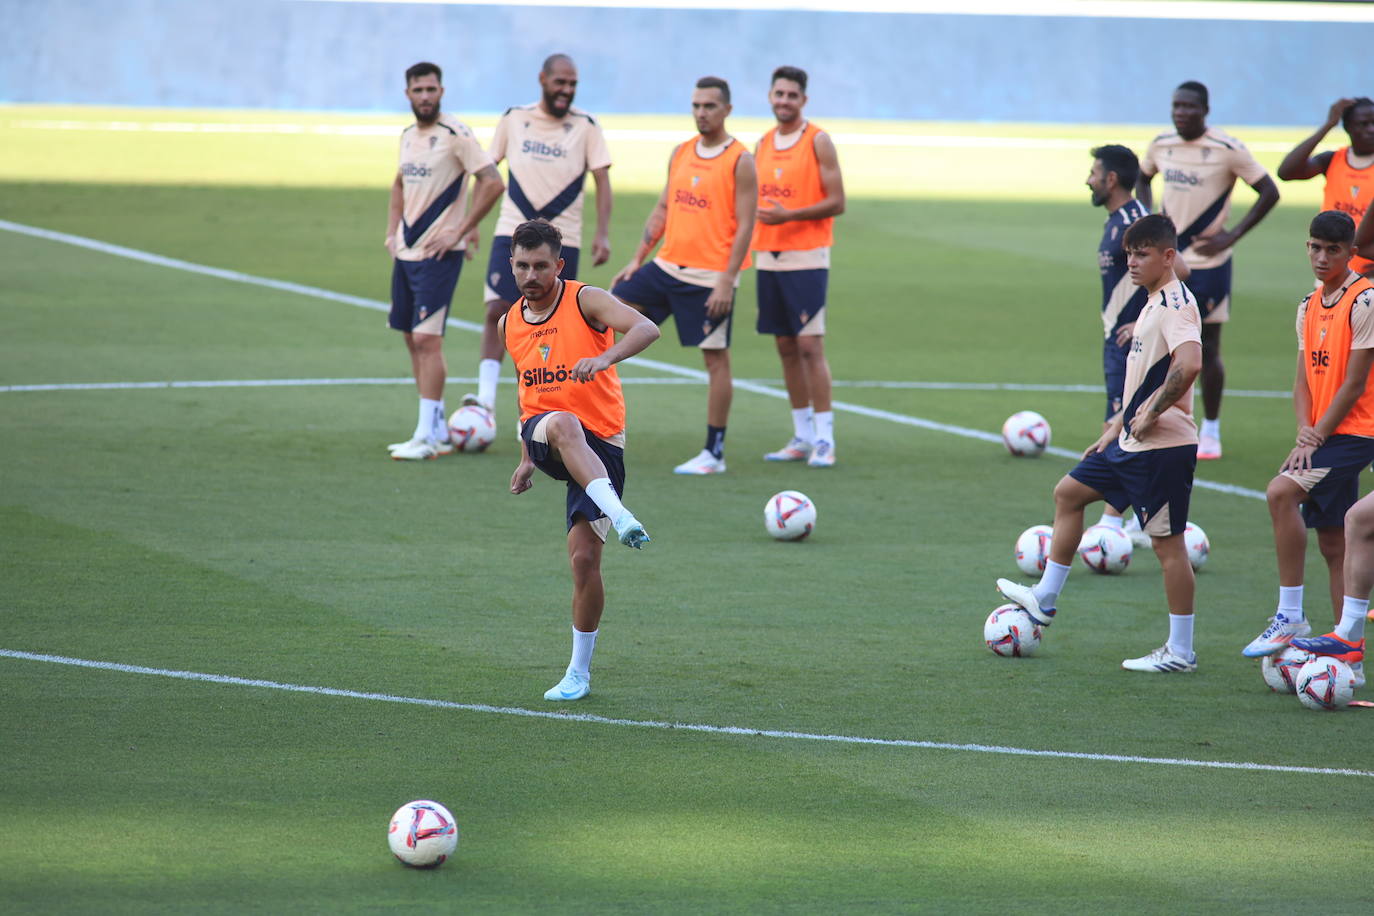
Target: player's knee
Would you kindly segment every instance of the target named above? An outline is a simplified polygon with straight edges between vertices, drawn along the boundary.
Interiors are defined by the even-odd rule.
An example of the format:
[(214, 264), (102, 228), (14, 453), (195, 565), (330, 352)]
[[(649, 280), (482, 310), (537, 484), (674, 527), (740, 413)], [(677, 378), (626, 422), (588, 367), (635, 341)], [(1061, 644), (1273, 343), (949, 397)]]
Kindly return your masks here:
[(575, 582), (581, 584), (595, 581), (600, 575), (600, 558), (601, 552), (596, 545), (586, 542), (580, 541), (571, 545), (569, 549), (569, 556), (570, 568)]
[(1282, 508), (1286, 510), (1297, 506), (1303, 493), (1291, 478), (1284, 475), (1276, 475), (1270, 482), (1266, 489), (1266, 500), (1271, 510)]
[(552, 414), (546, 422), (545, 431), (549, 444), (557, 448), (567, 445), (575, 441), (583, 441), (584, 437), (580, 421), (571, 413), (559, 411)]
[(1350, 508), (1344, 517), (1346, 535), (1353, 539), (1367, 539), (1374, 538), (1374, 504), (1366, 505), (1366, 501), (1362, 500)]
[(777, 351), (783, 359), (793, 359), (797, 358), (799, 350), (798, 345), (798, 338), (794, 336), (778, 336), (775, 338)]

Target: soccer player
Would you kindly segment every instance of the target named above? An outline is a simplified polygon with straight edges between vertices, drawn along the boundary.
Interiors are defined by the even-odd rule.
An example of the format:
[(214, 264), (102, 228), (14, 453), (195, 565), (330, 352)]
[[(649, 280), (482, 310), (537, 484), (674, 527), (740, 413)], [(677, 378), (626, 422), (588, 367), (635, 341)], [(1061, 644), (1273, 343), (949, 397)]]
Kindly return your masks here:
[(1374, 494), (1369, 494), (1357, 502), (1345, 515), (1344, 591), (1339, 619), (1333, 632), (1320, 637), (1294, 637), (1292, 645), (1315, 654), (1340, 658), (1350, 664), (1354, 675), (1354, 687), (1365, 686), (1363, 666), (1365, 620), (1369, 608), (1371, 591), (1374, 591)]
[[(1101, 316), (1104, 328), (1102, 357), (1106, 391), (1105, 431), (1121, 411), (1128, 351), (1135, 323), (1147, 294), (1129, 278), (1123, 239), (1128, 227), (1149, 212), (1132, 194), (1139, 175), (1139, 163), (1133, 151), (1123, 145), (1105, 145), (1092, 149), (1093, 163), (1086, 182), (1093, 206), (1106, 208), (1108, 215), (1096, 255), (1102, 284)], [(1109, 503), (1104, 503), (1103, 513), (1098, 523), (1125, 530), (1137, 546), (1148, 546), (1149, 540), (1135, 517), (1124, 527), (1121, 513)]]
[(784, 65), (774, 70), (768, 99), (778, 124), (763, 136), (754, 150), (759, 183), (758, 212), (751, 246), (757, 258), (758, 333), (774, 335), (791, 408), (794, 430), (791, 440), (781, 449), (763, 456), (768, 461), (806, 461), (813, 467), (830, 467), (835, 463), (834, 416), (831, 401), (831, 373), (823, 350), (826, 297), (834, 218), (845, 210), (845, 193), (836, 149), (830, 135), (803, 117), (808, 77), (803, 69)]
[(1201, 317), (1195, 298), (1172, 270), (1177, 256), (1177, 232), (1168, 217), (1156, 214), (1137, 219), (1126, 231), (1124, 241), (1131, 279), (1147, 290), (1147, 300), (1138, 317), (1127, 361), (1123, 409), (1073, 470), (1056, 484), (1054, 527), (1048, 562), (1039, 582), (1031, 588), (998, 578), (997, 588), (1044, 626), (1054, 621), (1058, 599), (1083, 530), (1084, 508), (1103, 499), (1119, 510), (1132, 507), (1140, 519), (1163, 569), (1165, 595), (1169, 610), (1169, 636), (1165, 645), (1142, 657), (1123, 660), (1123, 669), (1148, 672), (1188, 672), (1196, 670), (1193, 636), (1195, 580), (1183, 541), (1197, 453), (1197, 430), (1191, 414), (1192, 388), (1201, 366)]
[[(1330, 106), (1326, 121), (1316, 131), (1287, 154), (1277, 170), (1279, 178), (1286, 181), (1308, 180), (1321, 175), (1326, 179), (1322, 209), (1346, 212), (1358, 225), (1374, 196), (1374, 99), (1360, 98), (1340, 98)], [(1341, 123), (1347, 133), (1349, 145), (1313, 156), (1313, 152), (1337, 123)], [(1374, 275), (1374, 261), (1355, 255), (1350, 259), (1350, 268), (1367, 276)]]
[[(631, 261), (614, 279), (613, 294), (660, 324), (672, 313), (681, 345), (700, 348), (708, 376), (707, 433), (703, 451), (674, 469), (677, 474), (704, 475), (725, 472), (723, 449), (732, 392), (729, 347), (734, 296), (741, 270), (749, 266), (749, 247), (757, 208), (755, 168), (752, 155), (726, 129), (726, 120), (732, 109), (728, 82), (709, 75), (698, 80), (690, 102), (699, 136), (678, 145), (670, 156), (666, 186), (647, 220), (642, 239)], [(643, 263), (661, 239), (665, 241), (651, 263)]]
[[(1137, 195), (1148, 210), (1152, 205), (1151, 180), (1155, 174), (1163, 172), (1162, 213), (1171, 217), (1179, 229), (1179, 250), (1192, 272), (1187, 283), (1196, 295), (1203, 314), (1203, 363), (1201, 385), (1204, 415), (1197, 458), (1218, 460), (1222, 455), (1219, 417), (1225, 378), (1221, 352), (1221, 325), (1228, 320), (1231, 301), (1232, 250), (1236, 243), (1262, 220), (1280, 198), (1276, 184), (1240, 141), (1206, 123), (1209, 96), (1207, 88), (1197, 81), (1182, 82), (1172, 96), (1172, 115), (1175, 131), (1158, 135), (1150, 144), (1142, 161)], [(1251, 186), (1258, 195), (1257, 201), (1233, 229), (1224, 228), (1230, 213), (1230, 197), (1237, 176)]]
[[(465, 255), (465, 239), (499, 197), (504, 188), (498, 172), (467, 126), (439, 110), (443, 92), (441, 68), (431, 62), (419, 62), (406, 71), (406, 92), (416, 121), (401, 133), (399, 165), (391, 191), (385, 244), (394, 259), (389, 327), (403, 332), (420, 398), (419, 417), (411, 439), (387, 446), (394, 460), (430, 459), (453, 452), (443, 401), (443, 389), (447, 371), (442, 345), (449, 308)], [(475, 175), (472, 207), (465, 209), (463, 191), (468, 173)]]
[(650, 540), (642, 525), (620, 501), (624, 491), (625, 403), (615, 364), (643, 350), (660, 336), (654, 323), (601, 289), (562, 278), (561, 235), (548, 221), (536, 220), (520, 224), (512, 233), (511, 266), (521, 297), (497, 324), (517, 372), (522, 455), (509, 485), (514, 495), (530, 490), (535, 467), (554, 479), (567, 481), (566, 513), (568, 550), (573, 582), (572, 618), (574, 647), (564, 679), (544, 694), (549, 701), (581, 700), (590, 690), (590, 665), (604, 606), (604, 588), (600, 568), (603, 542), (613, 526), (621, 543), (639, 550)]
[(592, 264), (598, 266), (610, 259), (609, 222), (613, 203), (609, 174), (611, 161), (602, 128), (590, 115), (572, 106), (579, 74), (571, 57), (556, 53), (545, 60), (538, 78), (541, 94), (539, 102), (506, 110), (498, 123), (488, 152), (495, 164), (508, 160), (508, 182), (498, 217), (490, 253), (485, 284), (485, 323), (481, 342), (477, 393), (463, 397), (463, 404), (478, 404), (493, 412), (504, 346), (496, 326), (520, 294), (510, 268), (510, 237), (517, 224), (537, 217), (550, 221), (562, 234), (563, 279), (576, 279), (580, 257), (585, 175), (590, 170), (596, 187), (596, 226), (592, 249)]
[[(1307, 251), (1319, 287), (1302, 299), (1297, 311), (1298, 360), (1292, 394), (1298, 430), (1295, 444), (1266, 491), (1273, 528), (1279, 577), (1278, 608), (1265, 630), (1241, 651), (1250, 658), (1270, 655), (1311, 632), (1303, 611), (1303, 576), (1308, 528), (1316, 528), (1319, 548), (1328, 568), (1330, 594), (1339, 627), (1348, 624), (1343, 615), (1345, 534), (1344, 518), (1359, 496), (1359, 472), (1374, 460), (1374, 389), (1367, 384), (1374, 364), (1374, 282), (1349, 268), (1356, 226), (1350, 216), (1338, 211), (1323, 211), (1310, 222)], [(1341, 654), (1355, 653), (1357, 648), (1348, 644)]]

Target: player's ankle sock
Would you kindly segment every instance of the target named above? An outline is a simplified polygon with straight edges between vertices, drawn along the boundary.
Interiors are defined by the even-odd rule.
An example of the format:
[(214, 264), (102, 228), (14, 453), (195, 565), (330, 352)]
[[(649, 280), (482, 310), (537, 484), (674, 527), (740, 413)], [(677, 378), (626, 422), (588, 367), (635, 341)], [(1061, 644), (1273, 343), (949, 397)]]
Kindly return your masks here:
[(815, 436), (816, 440), (822, 440), (834, 443), (834, 413), (832, 409), (825, 411), (815, 411), (814, 418)]
[(714, 458), (721, 459), (723, 456), (723, 446), (726, 430), (725, 426), (717, 427), (708, 424), (706, 440), (704, 450), (710, 453)]
[(1169, 618), (1170, 633), (1168, 641), (1168, 648), (1175, 653), (1185, 658), (1191, 658), (1193, 654), (1193, 629), (1194, 615), (1190, 614), (1185, 615), (1170, 613)]
[(794, 437), (809, 443), (814, 441), (815, 436), (814, 419), (814, 413), (812, 407), (809, 406), (791, 411), (794, 424)]
[(572, 655), (568, 670), (573, 673), (589, 676), (590, 672), (590, 665), (599, 629), (589, 632), (578, 631), (574, 626), (573, 630)]
[(1058, 596), (1065, 583), (1071, 568), (1070, 566), (1057, 563), (1052, 560), (1047, 560), (1045, 569), (1039, 582), (1033, 587), (1032, 592), (1043, 609), (1051, 609), (1056, 607)]
[(437, 403), (437, 407), (434, 415), (433, 422), (434, 422), (432, 436), (435, 440), (441, 442), (448, 441), (450, 437), (448, 425), (446, 408), (444, 400), (440, 399)]
[(1119, 530), (1123, 530), (1124, 523), (1122, 517), (1118, 515), (1113, 515), (1109, 514), (1104, 511), (1104, 513), (1096, 524), (1103, 525)]
[(1201, 426), (1200, 435), (1207, 437), (1218, 439), (1220, 438), (1220, 423), (1219, 418), (1215, 419), (1203, 419)]
[(583, 489), (612, 523), (626, 510), (608, 478), (604, 477), (590, 481)]
[(1122, 530), (1129, 533), (1142, 530), (1138, 516), (1133, 514), (1130, 519), (1123, 522)]
[(1364, 638), (1364, 626), (1370, 602), (1366, 599), (1360, 599), (1349, 596), (1344, 596), (1341, 619), (1335, 631), (1339, 637), (1353, 643), (1357, 643)]
[(1303, 603), (1303, 597), (1304, 585), (1292, 587), (1279, 586), (1279, 596), (1276, 616), (1280, 617), (1286, 622), (1295, 623), (1304, 620)]
[(484, 405), (494, 405), (501, 364), (500, 360), (492, 359), (480, 359), (479, 364), (477, 400)]
[(442, 401), (420, 397), (418, 421), (414, 434), (414, 438), (433, 438), (435, 425), (443, 422)]

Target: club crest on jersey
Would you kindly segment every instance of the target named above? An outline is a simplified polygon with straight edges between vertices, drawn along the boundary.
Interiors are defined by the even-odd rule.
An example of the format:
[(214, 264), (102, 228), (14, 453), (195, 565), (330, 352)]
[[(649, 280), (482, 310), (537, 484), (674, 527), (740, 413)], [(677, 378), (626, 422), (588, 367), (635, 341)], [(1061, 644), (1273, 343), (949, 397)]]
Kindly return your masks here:
[(691, 187), (695, 188), (699, 183), (701, 176), (699, 175), (691, 175)]
[(429, 146), (431, 150), (435, 148), (438, 140), (438, 136), (430, 136), (429, 139)]
[(547, 345), (543, 345), (538, 348), (542, 360), (547, 362), (551, 347)]
[(1359, 186), (1351, 185), (1350, 190), (1351, 198), (1354, 199), (1358, 198), (1360, 190)]
[(783, 172), (783, 167), (775, 167), (774, 170), (775, 180), (781, 180)]
[(1211, 149), (1204, 147), (1202, 150), (1202, 156), (1205, 161), (1209, 159), (1211, 153)]
[(562, 128), (565, 133), (566, 134), (571, 132), (573, 128), (572, 124), (568, 122), (562, 123)]

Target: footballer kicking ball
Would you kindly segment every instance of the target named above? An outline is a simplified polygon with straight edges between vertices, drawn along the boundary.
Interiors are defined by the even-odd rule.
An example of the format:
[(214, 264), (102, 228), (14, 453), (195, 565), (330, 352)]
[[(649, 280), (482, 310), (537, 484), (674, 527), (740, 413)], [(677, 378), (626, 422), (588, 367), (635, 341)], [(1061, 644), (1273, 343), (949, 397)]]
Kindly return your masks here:
[(1299, 670), (1314, 657), (1310, 653), (1293, 646), (1287, 646), (1280, 651), (1263, 658), (1261, 664), (1261, 674), (1266, 684), (1275, 692), (1291, 694), (1296, 693), (1296, 681)]
[(1042, 524), (1029, 527), (1018, 537), (1015, 547), (1016, 565), (1024, 575), (1033, 576), (1043, 572), (1046, 568), (1053, 531), (1051, 526)]
[(1132, 543), (1128, 535), (1113, 527), (1105, 525), (1094, 525), (1085, 531), (1078, 548), (1078, 554), (1085, 566), (1095, 572), (1102, 574), (1118, 574), (1124, 571), (1129, 564), (1133, 549)]
[(1199, 569), (1206, 563), (1210, 549), (1209, 541), (1203, 529), (1192, 522), (1188, 522), (1184, 534), (1184, 542), (1190, 564), (1195, 571)]
[(1354, 685), (1354, 673), (1348, 664), (1335, 658), (1317, 656), (1306, 662), (1298, 671), (1295, 683), (1295, 690), (1300, 701), (1306, 707), (1316, 710), (1334, 710), (1346, 707), (1353, 697)]
[(449, 421), (451, 441), (458, 450), (466, 452), (482, 452), (495, 440), (496, 428), (493, 413), (480, 405), (464, 405), (453, 413)]
[(1004, 422), (1002, 430), (1003, 441), (1010, 454), (1019, 457), (1036, 457), (1043, 453), (1050, 443), (1051, 429), (1045, 418), (1036, 412), (1027, 410), (1015, 413)]
[(793, 490), (784, 490), (770, 497), (764, 508), (764, 520), (767, 532), (776, 539), (784, 541), (794, 541), (806, 538), (813, 530), (817, 516), (815, 505), (804, 494)]
[(985, 622), (984, 633), (985, 643), (992, 652), (1003, 657), (1026, 657), (1034, 654), (1039, 648), (1042, 636), (1041, 628), (1022, 607), (1014, 604), (1004, 604), (993, 610)]
[(442, 864), (456, 849), (458, 842), (458, 828), (452, 814), (441, 804), (428, 800), (416, 800), (402, 806), (391, 818), (388, 834), (389, 847), (396, 858), (407, 866), (419, 868), (433, 868)]

